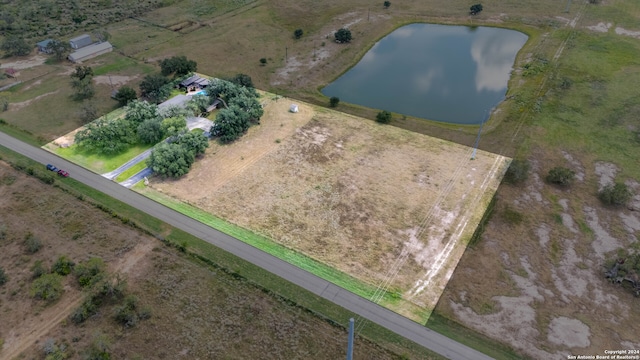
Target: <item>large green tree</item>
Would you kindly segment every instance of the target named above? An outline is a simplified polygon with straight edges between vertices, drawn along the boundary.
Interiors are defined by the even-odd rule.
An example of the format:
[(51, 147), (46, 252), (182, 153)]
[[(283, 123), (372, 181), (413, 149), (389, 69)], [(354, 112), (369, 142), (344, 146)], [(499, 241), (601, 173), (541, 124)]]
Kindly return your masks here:
[(137, 136), (141, 142), (148, 144), (155, 144), (161, 141), (164, 137), (163, 131), (161, 125), (163, 120), (160, 116), (156, 118), (148, 119), (139, 124), (136, 130)]
[(149, 102), (140, 100), (132, 100), (127, 106), (126, 110), (125, 119), (132, 123), (134, 125), (140, 124), (146, 120), (158, 118), (160, 117), (159, 110), (158, 106)]
[(70, 52), (71, 48), (69, 42), (54, 39), (47, 44), (47, 48), (54, 56), (58, 61), (64, 60)]
[(186, 56), (173, 56), (173, 57), (161, 60), (160, 63), (161, 71), (162, 75), (167, 76), (174, 74), (175, 77), (183, 76), (196, 71), (197, 69), (197, 64), (195, 61), (187, 59)]
[(136, 91), (132, 88), (128, 86), (122, 86), (115, 95), (115, 100), (117, 100), (121, 107), (122, 106), (126, 106), (129, 102), (137, 99), (137, 95)]
[(75, 71), (70, 75), (71, 79), (71, 85), (75, 92), (73, 97), (77, 100), (82, 100), (91, 98), (94, 96), (95, 92), (92, 79), (94, 74), (92, 68), (88, 66), (76, 66)]
[(220, 141), (227, 143), (232, 142), (242, 136), (248, 129), (250, 125), (249, 116), (246, 112), (236, 105), (231, 105), (227, 108), (223, 109), (219, 111), (214, 124), (211, 129), (212, 135), (220, 137)]
[(3, 42), (0, 46), (0, 49), (5, 52), (6, 56), (25, 56), (30, 54), (32, 48), (22, 37), (14, 36), (7, 36)]
[(185, 147), (177, 143), (169, 143), (163, 142), (155, 147), (147, 161), (147, 166), (155, 173), (163, 177), (170, 177), (177, 178), (186, 174), (189, 170), (195, 159), (194, 154)]
[(209, 146), (209, 141), (207, 137), (202, 132), (198, 131), (192, 131), (183, 134), (177, 138), (176, 143), (181, 145), (195, 156), (202, 155)]
[(352, 40), (352, 36), (351, 31), (345, 28), (342, 28), (337, 31), (336, 31), (334, 35), (336, 42), (341, 43), (347, 43), (351, 41)]
[(162, 101), (168, 97), (170, 93), (168, 89), (164, 85), (170, 82), (166, 77), (161, 74), (151, 74), (153, 75), (148, 75), (141, 81), (140, 85), (141, 95), (149, 99), (151, 102), (158, 103)]
[(119, 153), (123, 151), (138, 140), (135, 134), (135, 129), (127, 119), (113, 119), (101, 118), (87, 125), (84, 129), (75, 134), (75, 143), (82, 149), (86, 151), (109, 155)]
[(164, 138), (169, 137), (176, 136), (187, 131), (186, 121), (184, 117), (170, 117), (172, 118), (167, 118), (162, 121), (161, 126)]

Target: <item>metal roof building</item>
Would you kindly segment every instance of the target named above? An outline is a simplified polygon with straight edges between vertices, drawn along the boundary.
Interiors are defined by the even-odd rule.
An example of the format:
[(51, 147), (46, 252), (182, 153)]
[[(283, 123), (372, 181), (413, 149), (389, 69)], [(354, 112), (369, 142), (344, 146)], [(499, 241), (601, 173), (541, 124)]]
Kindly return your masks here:
[(74, 52), (69, 55), (69, 60), (75, 63), (79, 63), (105, 53), (112, 52), (113, 46), (107, 41), (87, 46), (84, 47)]
[(92, 40), (90, 36), (91, 35), (85, 34), (71, 39), (70, 38), (69, 42), (72, 49), (79, 49), (92, 44)]

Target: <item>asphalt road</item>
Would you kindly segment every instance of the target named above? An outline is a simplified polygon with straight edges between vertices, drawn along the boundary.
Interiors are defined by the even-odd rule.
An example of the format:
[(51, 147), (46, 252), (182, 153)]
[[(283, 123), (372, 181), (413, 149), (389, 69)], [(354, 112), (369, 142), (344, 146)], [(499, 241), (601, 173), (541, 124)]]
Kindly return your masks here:
[(341, 288), (329, 282), (262, 251), (153, 201), (116, 183), (67, 161), (51, 153), (20, 141), (0, 132), (0, 144), (10, 149), (45, 165), (49, 163), (68, 171), (71, 177), (112, 197), (193, 235), (260, 267), (340, 306), (404, 337), (447, 358), (456, 359), (482, 360), (491, 358), (370, 301)]

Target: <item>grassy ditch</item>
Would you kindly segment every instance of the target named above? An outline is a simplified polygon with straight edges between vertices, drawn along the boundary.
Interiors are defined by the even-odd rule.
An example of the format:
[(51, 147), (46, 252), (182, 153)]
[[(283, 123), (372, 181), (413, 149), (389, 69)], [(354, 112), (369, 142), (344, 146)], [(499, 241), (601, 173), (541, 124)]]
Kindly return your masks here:
[(129, 168), (116, 177), (116, 182), (120, 182), (124, 181), (128, 179), (132, 176), (136, 174), (141, 171), (147, 167), (146, 162), (147, 161), (142, 161)]

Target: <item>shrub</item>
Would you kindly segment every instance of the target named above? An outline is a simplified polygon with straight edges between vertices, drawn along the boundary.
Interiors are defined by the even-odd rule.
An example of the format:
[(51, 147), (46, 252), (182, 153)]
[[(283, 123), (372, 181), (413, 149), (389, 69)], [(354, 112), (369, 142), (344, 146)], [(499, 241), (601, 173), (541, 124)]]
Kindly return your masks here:
[(390, 1), (384, 1), (383, 5), (385, 9), (388, 9), (390, 7), (391, 3)]
[(109, 352), (110, 348), (110, 340), (105, 334), (97, 333), (94, 337), (90, 346), (87, 350), (87, 360), (108, 360), (112, 358)]
[(556, 184), (566, 186), (570, 185), (575, 175), (574, 171), (570, 169), (562, 167), (555, 167), (550, 170), (546, 178), (547, 182)]
[(604, 187), (598, 194), (599, 199), (606, 205), (611, 205), (618, 206), (626, 204), (631, 198), (632, 194), (628, 187), (623, 183), (616, 182), (615, 184), (610, 184)]
[(64, 255), (61, 255), (56, 261), (53, 265), (51, 271), (53, 273), (60, 275), (65, 276), (69, 274), (73, 271), (75, 264), (74, 262)]
[(85, 321), (91, 316), (97, 313), (97, 305), (94, 298), (90, 296), (77, 308), (73, 312), (70, 316), (71, 321), (77, 324), (83, 323)]
[(136, 325), (138, 321), (138, 316), (136, 312), (138, 304), (138, 300), (136, 296), (130, 295), (125, 298), (123, 305), (117, 308), (114, 316), (116, 321), (121, 324), (128, 328)]
[(25, 237), (25, 239), (24, 244), (28, 253), (33, 254), (37, 252), (42, 246), (42, 245), (41, 241), (37, 238), (30, 232), (29, 231)]
[(391, 122), (392, 118), (392, 114), (388, 111), (384, 110), (386, 111), (382, 111), (377, 114), (376, 119), (377, 122), (387, 124)]
[(3, 268), (0, 267), (0, 286), (2, 286), (8, 281), (8, 277), (5, 272)]
[(62, 282), (61, 283), (62, 277), (57, 274), (45, 274), (37, 279), (32, 283), (31, 292), (31, 296), (37, 299), (45, 300), (51, 302), (55, 301), (62, 295), (63, 291)]
[(507, 183), (515, 184), (523, 182), (528, 178), (528, 174), (530, 167), (529, 162), (526, 160), (518, 159), (514, 159), (511, 163), (505, 174), (504, 179)]
[(46, 356), (44, 360), (64, 360), (70, 357), (66, 351), (66, 347), (64, 343), (59, 346), (55, 345), (55, 340), (49, 337), (43, 346), (43, 351)]
[(335, 97), (331, 97), (329, 103), (331, 108), (332, 107), (337, 107), (340, 101), (340, 99), (339, 98), (334, 96)]
[(260, 61), (260, 64), (264, 66), (265, 64), (266, 66), (267, 60), (266, 58), (262, 58), (258, 61)]
[(6, 225), (2, 224), (1, 226), (0, 224), (0, 240), (2, 240), (6, 239), (7, 231)]
[(303, 30), (301, 29), (296, 29), (294, 32), (294, 38), (296, 39), (300, 39), (303, 35)]
[(351, 41), (352, 40), (352, 36), (351, 31), (345, 28), (342, 28), (337, 31), (336, 31), (334, 35), (336, 42), (341, 43), (347, 43)]
[(36, 279), (47, 273), (47, 269), (44, 266), (42, 260), (37, 260), (34, 264), (31, 269), (32, 271), (32, 279)]
[(92, 258), (87, 261), (78, 265), (74, 269), (74, 273), (78, 280), (80, 286), (84, 287), (92, 285), (96, 283), (103, 277), (105, 269), (105, 264), (101, 258)]

